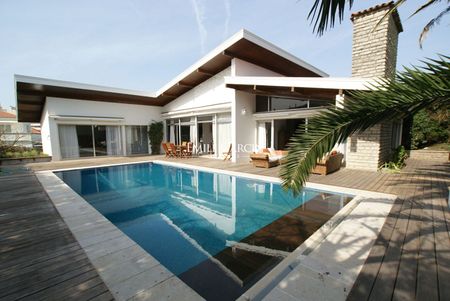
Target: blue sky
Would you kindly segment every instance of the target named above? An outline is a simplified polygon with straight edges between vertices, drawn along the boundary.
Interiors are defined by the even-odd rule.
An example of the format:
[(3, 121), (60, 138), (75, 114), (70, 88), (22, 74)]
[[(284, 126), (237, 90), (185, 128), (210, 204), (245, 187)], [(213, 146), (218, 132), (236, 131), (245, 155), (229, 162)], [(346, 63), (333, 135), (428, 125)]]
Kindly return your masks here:
[[(146, 91), (155, 91), (241, 28), (245, 28), (284, 49), (333, 76), (351, 76), (351, 48), (352, 28), (348, 11), (342, 24), (329, 31), (322, 37), (316, 37), (306, 17), (313, 0), (235, 0), (171, 0), (159, 1), (137, 0), (20, 0), (0, 0), (0, 103), (4, 106), (15, 105), (13, 75), (20, 74)], [(436, 53), (450, 54), (449, 17), (445, 18), (429, 35), (422, 51), (417, 43), (421, 28), (444, 7), (445, 2), (412, 18), (407, 18), (418, 4), (426, 1), (410, 1), (399, 10), (405, 31), (400, 35), (398, 67), (412, 64), (425, 57), (435, 57)], [(356, 0), (353, 11), (367, 8), (383, 1)]]

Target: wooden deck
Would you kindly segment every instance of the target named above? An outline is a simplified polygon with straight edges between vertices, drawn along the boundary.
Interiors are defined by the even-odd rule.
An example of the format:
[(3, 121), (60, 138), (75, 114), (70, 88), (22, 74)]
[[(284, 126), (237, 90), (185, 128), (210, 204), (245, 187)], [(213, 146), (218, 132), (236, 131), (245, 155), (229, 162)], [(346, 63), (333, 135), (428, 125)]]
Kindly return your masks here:
[[(413, 160), (409, 159), (401, 174), (392, 174), (344, 169), (327, 176), (311, 176), (310, 181), (325, 184), (395, 194), (400, 197), (393, 207), (369, 256), (353, 288), (348, 296), (348, 300), (450, 300), (450, 240), (449, 236), (450, 222), (450, 214), (447, 205), (448, 192), (447, 188), (450, 184), (450, 164), (446, 162)], [(106, 158), (94, 160), (81, 160), (29, 165), (34, 170), (65, 168), (161, 159), (201, 166), (278, 177), (279, 167), (268, 169), (255, 168), (248, 164), (235, 164), (218, 160), (201, 158), (181, 159), (166, 159), (162, 157), (148, 157), (134, 158)], [(61, 252), (69, 253), (70, 244), (74, 242), (62, 234), (66, 229), (59, 219), (56, 224), (65, 230), (54, 233), (48, 229), (56, 229), (49, 226), (47, 231), (64, 242)], [(11, 192), (31, 185), (26, 182), (14, 184), (0, 180), (1, 187)], [(2, 260), (2, 265), (11, 265), (10, 260), (20, 260), (16, 265), (24, 264), (24, 260), (14, 259), (18, 256), (12, 255)], [(16, 246), (15, 240), (11, 240), (2, 249)], [(41, 241), (41, 233), (28, 240)], [(40, 224), (38, 216), (36, 222), (27, 224), (28, 220), (23, 222), (26, 228), (30, 224)], [(21, 213), (27, 217), (30, 213), (29, 207)], [(22, 203), (28, 199), (22, 195)], [(8, 284), (3, 280), (0, 285)], [(14, 270), (9, 269), (12, 276)], [(30, 176), (27, 181), (32, 181)]]
[(35, 176), (31, 173), (21, 175), (0, 177), (0, 292), (0, 300), (114, 300), (112, 296), (83, 251), (57, 212)]

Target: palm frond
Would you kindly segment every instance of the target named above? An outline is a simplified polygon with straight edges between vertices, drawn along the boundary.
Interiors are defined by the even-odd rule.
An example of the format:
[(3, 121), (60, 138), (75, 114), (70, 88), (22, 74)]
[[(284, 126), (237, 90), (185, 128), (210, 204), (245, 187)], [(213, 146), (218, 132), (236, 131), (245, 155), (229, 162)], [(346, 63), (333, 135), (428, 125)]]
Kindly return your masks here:
[(350, 9), (352, 8), (354, 0), (315, 0), (315, 1), (308, 15), (308, 19), (311, 19), (311, 24), (314, 24), (313, 29), (319, 36), (323, 34), (329, 27), (333, 27), (336, 21), (336, 16), (340, 23), (343, 19), (346, 5), (348, 3)]
[(407, 68), (402, 72), (397, 74), (396, 80), (379, 80), (376, 89), (372, 87), (369, 91), (355, 91), (346, 96), (344, 108), (334, 107), (308, 120), (307, 130), (304, 124), (298, 128), (290, 141), (286, 160), (282, 167), (280, 175), (283, 180), (283, 187), (290, 189), (296, 194), (300, 192), (304, 183), (305, 183), (318, 160), (331, 151), (338, 143), (342, 143), (353, 134), (359, 131), (363, 131), (382, 122), (406, 117), (414, 114), (423, 108), (429, 107), (433, 105), (450, 106), (450, 57), (441, 56), (437, 59), (425, 61), (423, 67), (419, 68), (415, 67)]
[[(397, 11), (398, 8), (408, 0), (397, 0), (399, 1), (395, 2), (394, 6), (386, 12), (383, 16), (376, 24), (372, 30), (373, 31), (389, 16), (396, 11)], [(433, 1), (437, 1), (435, 0), (430, 0)]]
[(439, 24), (439, 23), (443, 16), (450, 12), (450, 5), (437, 16), (428, 22), (426, 26), (423, 29), (421, 33), (419, 39), (419, 43), (421, 49), (423, 45), (423, 42), (425, 39), (430, 30), (436, 25)]
[(425, 4), (421, 5), (416, 11), (409, 16), (409, 18), (410, 18), (423, 10), (431, 5), (435, 4), (442, 1), (443, 0), (428, 0)]

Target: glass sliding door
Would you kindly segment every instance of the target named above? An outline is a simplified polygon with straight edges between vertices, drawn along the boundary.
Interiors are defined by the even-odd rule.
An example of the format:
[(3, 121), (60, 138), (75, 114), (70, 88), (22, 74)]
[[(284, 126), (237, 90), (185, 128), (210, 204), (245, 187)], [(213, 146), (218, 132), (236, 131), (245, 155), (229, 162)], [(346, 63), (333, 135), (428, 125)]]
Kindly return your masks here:
[(231, 114), (229, 113), (225, 113), (223, 114), (218, 114), (217, 117), (217, 155), (219, 156), (223, 154), (224, 152), (228, 152), (231, 142), (232, 144), (231, 136), (232, 132), (231, 125)]
[(126, 136), (127, 154), (131, 155), (136, 154), (149, 154), (149, 149), (148, 144), (149, 144), (147, 132), (147, 126), (126, 126)]
[(197, 129), (198, 145), (202, 152), (202, 154), (214, 154), (214, 139), (213, 116), (199, 116), (198, 119)]
[(112, 156), (123, 155), (121, 139), (121, 134), (120, 127), (118, 126), (106, 126), (106, 138), (107, 154), (108, 156)]
[(78, 138), (76, 126), (72, 125), (59, 125), (59, 135), (61, 155), (62, 158), (80, 158)]
[(271, 148), (272, 146), (272, 122), (270, 121), (262, 121), (258, 122), (258, 147), (261, 148)]
[(190, 142), (194, 141), (194, 139), (193, 134), (195, 125), (194, 120), (194, 119), (189, 117), (187, 118), (182, 118), (178, 121), (180, 121), (179, 143), (185, 142)]
[(171, 119), (166, 121), (167, 127), (167, 140), (173, 143), (178, 145), (184, 142), (195, 142), (195, 117), (189, 117), (187, 118), (175, 119)]
[(95, 153), (94, 150), (93, 132), (92, 127), (91, 125), (76, 125), (76, 129), (78, 141), (79, 153), (79, 157), (93, 157)]
[(62, 124), (58, 126), (60, 142), (61, 157), (64, 159), (85, 157), (108, 156), (122, 155), (120, 128), (119, 126), (87, 125), (66, 125)]
[(107, 155), (106, 134), (106, 128), (105, 126), (101, 126), (95, 125), (94, 127), (93, 125), (94, 138), (95, 152), (95, 156), (105, 156)]

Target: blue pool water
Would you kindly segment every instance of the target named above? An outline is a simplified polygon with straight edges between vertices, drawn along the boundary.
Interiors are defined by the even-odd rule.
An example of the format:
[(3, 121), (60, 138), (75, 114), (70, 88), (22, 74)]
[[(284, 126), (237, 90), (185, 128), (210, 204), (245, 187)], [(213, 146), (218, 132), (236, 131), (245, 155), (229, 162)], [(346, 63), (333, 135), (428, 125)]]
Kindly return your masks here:
[[(189, 270), (203, 266), (211, 257), (226, 258), (222, 260), (225, 266), (233, 267), (232, 260), (237, 260), (242, 266), (251, 261), (250, 267), (256, 259), (246, 254), (238, 256), (226, 251), (237, 242), (253, 243), (262, 236), (254, 234), (264, 228), (270, 230), (270, 225), (282, 222), (282, 217), (298, 208), (303, 208), (298, 214), (302, 216), (305, 205), (311, 200), (322, 202), (324, 198), (330, 196), (320, 192), (306, 189), (297, 197), (284, 191), (280, 185), (247, 178), (236, 177), (224, 174), (212, 173), (151, 163), (137, 164), (58, 172), (58, 176), (108, 219), (176, 275), (187, 275)], [(336, 212), (343, 204), (336, 201), (330, 206), (337, 207)], [(252, 273), (247, 271), (234, 271), (238, 275)], [(324, 218), (319, 211), (319, 217), (327, 220), (332, 214), (327, 214)], [(265, 266), (268, 259), (263, 259), (264, 263), (259, 266)], [(317, 203), (319, 210), (324, 203)], [(330, 202), (324, 208), (329, 210)], [(342, 201), (342, 197), (334, 199)]]

